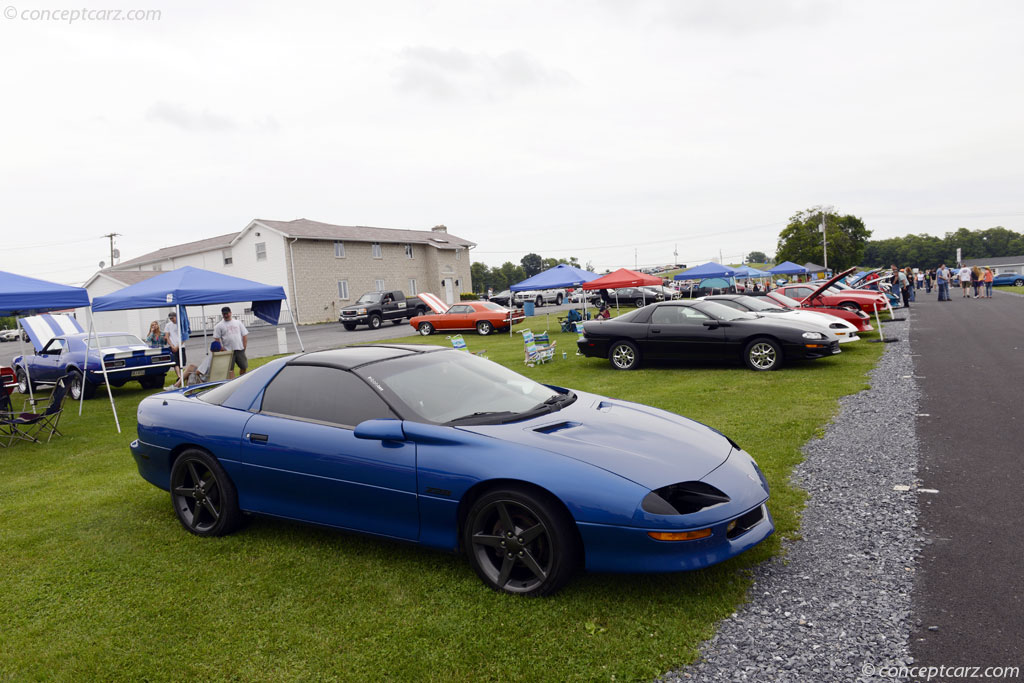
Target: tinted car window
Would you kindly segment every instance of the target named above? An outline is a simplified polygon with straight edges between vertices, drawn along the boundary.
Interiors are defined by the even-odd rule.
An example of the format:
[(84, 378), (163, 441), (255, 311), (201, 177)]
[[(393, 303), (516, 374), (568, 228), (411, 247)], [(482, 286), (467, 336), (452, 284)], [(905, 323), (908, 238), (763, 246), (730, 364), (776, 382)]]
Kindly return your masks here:
[(387, 405), (358, 377), (347, 371), (319, 366), (292, 365), (284, 368), (271, 382), (265, 390), (262, 405), (262, 412), (352, 427), (365, 420), (377, 418), (398, 418)]
[(268, 381), (266, 375), (275, 371), (276, 365), (264, 365), (241, 376), (219, 385), (211, 389), (200, 389), (199, 399), (206, 403), (217, 405), (223, 405), (232, 394), (251, 382), (256, 383)]
[(794, 287), (792, 288), (788, 288), (785, 290), (787, 295), (796, 298), (802, 298), (806, 297), (810, 295), (812, 291), (810, 288), (798, 287)]
[(472, 307), (467, 305), (455, 305), (449, 309), (448, 313), (453, 314), (463, 314), (472, 313), (473, 311)]

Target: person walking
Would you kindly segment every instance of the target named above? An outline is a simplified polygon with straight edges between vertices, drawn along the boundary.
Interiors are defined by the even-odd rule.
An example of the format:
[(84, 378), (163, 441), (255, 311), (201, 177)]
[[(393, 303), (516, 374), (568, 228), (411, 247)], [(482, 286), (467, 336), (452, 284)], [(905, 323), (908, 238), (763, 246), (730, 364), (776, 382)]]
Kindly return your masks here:
[(971, 285), (973, 289), (975, 299), (979, 298), (981, 279), (981, 273), (978, 267), (976, 266), (971, 268)]
[(899, 290), (902, 295), (905, 309), (910, 307), (911, 297), (910, 281), (905, 271), (897, 269), (897, 279)]
[(223, 319), (214, 328), (214, 340), (220, 343), (223, 349), (233, 352), (232, 362), (230, 368), (231, 372), (237, 364), (240, 370), (240, 375), (244, 375), (247, 371), (248, 366), (246, 354), (248, 330), (240, 321), (233, 319), (230, 307), (226, 306), (221, 309)]
[(930, 294), (932, 289), (935, 278), (935, 269), (928, 270), (925, 275), (925, 280), (926, 294)]
[(165, 344), (171, 348), (175, 374), (178, 378), (174, 386), (181, 386), (181, 382), (182, 372), (187, 363), (187, 359), (185, 349), (181, 348), (181, 343), (180, 332), (177, 320), (177, 314), (175, 310), (172, 310), (167, 313), (168, 321), (164, 327), (164, 338)]
[(909, 290), (909, 297), (911, 302), (916, 301), (915, 278), (916, 279), (912, 269), (908, 265), (904, 271), (907, 277)]
[(985, 288), (985, 298), (992, 298), (993, 286), (993, 281), (994, 277), (991, 269), (986, 267), (982, 277)]
[(962, 265), (959, 271), (959, 280), (962, 293), (962, 298), (969, 298), (969, 289), (971, 277), (971, 270), (966, 265)]
[(938, 301), (950, 301), (949, 291), (950, 271), (943, 261), (935, 275), (938, 289)]
[(919, 269), (916, 275), (917, 285), (917, 289), (921, 289), (924, 288), (925, 278), (925, 272), (923, 269)]

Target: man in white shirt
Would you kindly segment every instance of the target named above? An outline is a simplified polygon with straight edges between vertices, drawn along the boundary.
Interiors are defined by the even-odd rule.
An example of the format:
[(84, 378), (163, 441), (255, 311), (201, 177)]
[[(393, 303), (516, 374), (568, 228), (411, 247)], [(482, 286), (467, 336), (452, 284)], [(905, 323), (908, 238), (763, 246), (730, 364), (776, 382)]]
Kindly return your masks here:
[(962, 298), (969, 298), (969, 287), (971, 283), (971, 270), (964, 264), (959, 271), (959, 280), (963, 295)]
[(226, 306), (222, 308), (223, 319), (214, 328), (214, 339), (220, 343), (224, 349), (233, 352), (231, 370), (237, 364), (240, 370), (240, 374), (245, 374), (248, 368), (246, 353), (248, 331), (240, 321), (233, 319), (231, 308)]
[(179, 354), (179, 349), (181, 345), (180, 332), (177, 320), (177, 314), (174, 309), (167, 313), (168, 321), (163, 328), (165, 343), (170, 347), (172, 354), (175, 372), (178, 378), (174, 386), (180, 386), (182, 373), (182, 369), (187, 363), (185, 350), (181, 349)]

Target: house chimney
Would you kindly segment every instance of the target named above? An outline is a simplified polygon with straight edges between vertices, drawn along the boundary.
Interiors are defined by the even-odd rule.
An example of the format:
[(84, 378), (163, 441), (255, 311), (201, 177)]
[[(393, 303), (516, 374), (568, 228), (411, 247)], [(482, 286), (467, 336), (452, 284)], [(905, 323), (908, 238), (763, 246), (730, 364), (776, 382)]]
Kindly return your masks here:
[(430, 229), (435, 232), (438, 232), (447, 233), (447, 228), (445, 225), (441, 224), (441, 225), (434, 226), (434, 227)]

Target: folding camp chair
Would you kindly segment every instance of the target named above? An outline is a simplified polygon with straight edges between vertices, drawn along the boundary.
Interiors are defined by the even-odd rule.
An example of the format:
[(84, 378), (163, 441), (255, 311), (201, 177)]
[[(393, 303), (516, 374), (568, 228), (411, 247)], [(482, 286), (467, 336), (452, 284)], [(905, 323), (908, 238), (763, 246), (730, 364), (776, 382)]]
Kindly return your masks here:
[(63, 404), (67, 394), (72, 376), (67, 374), (57, 380), (54, 386), (46, 408), (42, 413), (23, 412), (19, 413), (4, 413), (3, 427), (10, 431), (6, 436), (8, 446), (16, 438), (35, 442), (39, 441), (38, 435), (49, 429), (46, 439), (48, 443), (53, 435), (64, 436), (57, 428), (63, 409)]
[[(584, 338), (584, 331), (583, 322), (576, 322), (574, 325), (574, 330), (577, 334), (578, 340)], [(577, 346), (576, 355), (581, 356), (583, 355), (579, 350), (578, 344)]]
[(554, 352), (555, 342), (545, 346), (541, 346), (536, 343), (536, 339), (533, 333), (529, 330), (523, 330), (518, 333), (523, 335), (525, 355), (524, 363), (532, 368), (537, 363), (544, 363), (554, 359)]
[(486, 357), (486, 350), (478, 351), (470, 351), (462, 335), (458, 335), (447, 336), (447, 339), (450, 340), (454, 349), (468, 352), (481, 357)]
[(217, 351), (212, 353), (212, 360), (207, 375), (206, 382), (210, 382), (221, 381), (229, 379), (233, 365), (234, 351)]

